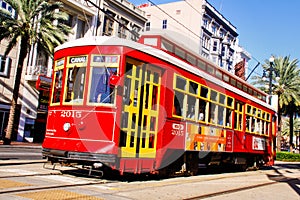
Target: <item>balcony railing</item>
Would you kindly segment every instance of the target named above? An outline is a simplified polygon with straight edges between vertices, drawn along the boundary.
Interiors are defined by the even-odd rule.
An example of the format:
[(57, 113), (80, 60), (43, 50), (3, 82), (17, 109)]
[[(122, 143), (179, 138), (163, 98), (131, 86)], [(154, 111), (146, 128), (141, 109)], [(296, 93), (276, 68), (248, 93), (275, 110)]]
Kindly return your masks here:
[(128, 8), (132, 10), (136, 13), (144, 17), (145, 16), (145, 12), (141, 9), (137, 7), (132, 3), (126, 0), (114, 0), (122, 4)]
[[(92, 6), (89, 5), (91, 4), (87, 4), (87, 1), (83, 0), (62, 0), (63, 3), (68, 3), (66, 4), (70, 5), (70, 3), (73, 8), (74, 6), (83, 10), (86, 12), (87, 12), (92, 15), (95, 15), (96, 13), (96, 8)], [(90, 0), (97, 5), (98, 4), (98, 0)]]
[(35, 81), (37, 80), (39, 75), (43, 75), (47, 76), (47, 74), (48, 68), (45, 66), (40, 65), (36, 66), (28, 66), (27, 69), (25, 77), (25, 80), (30, 81)]

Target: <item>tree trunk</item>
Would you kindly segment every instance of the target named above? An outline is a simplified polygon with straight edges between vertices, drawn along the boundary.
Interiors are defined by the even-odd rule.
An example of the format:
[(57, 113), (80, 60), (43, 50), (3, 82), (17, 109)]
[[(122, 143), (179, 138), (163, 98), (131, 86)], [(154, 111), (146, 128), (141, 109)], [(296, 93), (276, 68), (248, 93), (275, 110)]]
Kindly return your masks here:
[(276, 143), (277, 147), (277, 152), (280, 152), (281, 150), (281, 132), (282, 122), (281, 115), (281, 111), (279, 108), (278, 115), (278, 121), (277, 134), (276, 139), (277, 137), (277, 145)]
[(289, 113), (290, 111), (289, 116), (289, 123), (290, 121), (289, 126), (290, 137), (289, 142), (290, 148), (290, 152), (293, 152), (293, 134), (294, 118), (294, 112), (292, 108), (288, 109), (290, 110)]
[(18, 130), (14, 130), (14, 122), (18, 121), (15, 119), (16, 115), (16, 111), (19, 93), (19, 90), (21, 82), (22, 77), (23, 65), (25, 59), (27, 55), (28, 49), (27, 47), (28, 41), (25, 37), (21, 40), (20, 49), (20, 53), (18, 61), (15, 79), (15, 82), (13, 90), (13, 96), (9, 115), (8, 124), (5, 135), (3, 138), (3, 144), (6, 145), (10, 145), (11, 143), (12, 134)]

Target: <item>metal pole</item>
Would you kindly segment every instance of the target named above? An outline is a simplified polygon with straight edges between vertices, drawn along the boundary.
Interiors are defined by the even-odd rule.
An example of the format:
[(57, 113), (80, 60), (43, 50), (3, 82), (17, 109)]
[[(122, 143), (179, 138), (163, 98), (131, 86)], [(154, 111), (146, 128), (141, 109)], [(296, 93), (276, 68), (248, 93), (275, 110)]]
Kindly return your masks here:
[(274, 68), (273, 67), (274, 62), (274, 58), (272, 55), (269, 59), (270, 66), (269, 73), (269, 103), (271, 106), (271, 101), (272, 95), (271, 97), (272, 93), (272, 77)]
[(270, 62), (270, 67), (269, 82), (269, 95), (272, 95), (272, 81), (273, 67), (273, 62)]

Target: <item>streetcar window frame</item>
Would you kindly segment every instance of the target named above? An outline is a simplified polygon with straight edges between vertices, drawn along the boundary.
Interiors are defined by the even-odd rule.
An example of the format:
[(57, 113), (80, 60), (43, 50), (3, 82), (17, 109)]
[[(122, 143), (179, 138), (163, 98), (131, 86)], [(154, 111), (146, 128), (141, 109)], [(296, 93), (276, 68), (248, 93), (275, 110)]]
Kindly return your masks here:
[(206, 71), (206, 63), (198, 59), (197, 62), (197, 66), (204, 71)]
[(234, 117), (234, 124), (235, 122), (234, 130), (239, 131), (243, 131), (244, 126), (244, 122), (243, 118), (244, 114), (244, 103), (240, 101), (237, 101), (233, 104), (235, 105), (234, 112), (235, 112)]
[(181, 58), (184, 59), (185, 59), (186, 55), (186, 52), (180, 48), (176, 46), (175, 47), (175, 53), (174, 51), (175, 55), (176, 55)]
[(234, 102), (234, 98), (218, 91), (196, 82), (193, 80), (174, 73), (174, 79), (173, 84), (174, 92), (173, 107), (172, 116), (174, 117), (192, 121), (215, 125), (220, 127), (224, 127), (232, 129), (233, 124)]
[(172, 53), (174, 53), (174, 45), (171, 43), (163, 39), (162, 39), (161, 43), (161, 47), (162, 49)]
[(216, 70), (216, 73), (215, 71), (216, 75), (215, 73), (216, 77), (221, 80), (222, 80), (222, 76), (223, 74), (220, 70)]
[(249, 104), (246, 104), (246, 133), (255, 134), (265, 136), (269, 136), (270, 124), (271, 124), (267, 117), (268, 116), (270, 116), (270, 113), (261, 109), (256, 107)]
[[(63, 105), (83, 105), (85, 91), (87, 66), (89, 55), (85, 54), (81, 55), (73, 55), (66, 57), (67, 59), (65, 70), (66, 70), (65, 75), (64, 82), (65, 80), (64, 86), (63, 101)], [(78, 85), (79, 83), (79, 88), (80, 92), (78, 93), (77, 97), (82, 96), (82, 98), (77, 98), (76, 100), (75, 93)], [(81, 76), (79, 80), (78, 77), (74, 78), (74, 74), (75, 75), (77, 76), (78, 72)], [(82, 75), (84, 75), (83, 79), (85, 80), (82, 80)], [(71, 61), (74, 60), (76, 61)]]
[[(55, 80), (52, 87), (52, 91), (50, 105), (58, 105), (61, 103), (63, 91), (64, 90), (63, 85), (64, 79), (63, 81), (64, 75), (64, 69), (65, 61), (65, 57), (64, 57), (54, 61), (54, 67), (53, 80)], [(60, 76), (59, 77), (59, 78), (56, 77)], [(54, 101), (55, 99), (55, 103)]]
[[(87, 105), (115, 106), (116, 102), (116, 87), (111, 87), (109, 81), (112, 75), (116, 75), (119, 74), (120, 62), (120, 55), (116, 54), (91, 54), (91, 56), (89, 78), (88, 88), (89, 88), (87, 96)], [(106, 85), (102, 85), (106, 88), (98, 89), (102, 91), (98, 91), (99, 95), (96, 94), (97, 90), (97, 87), (100, 81), (101, 77), (96, 77), (96, 74), (101, 74), (101, 72), (106, 72), (102, 74), (103, 78), (104, 81), (105, 78)], [(102, 89), (105, 89), (105, 92), (103, 93)], [(98, 70), (98, 72), (96, 71), (94, 70)]]
[(230, 77), (228, 75), (224, 74), (223, 75), (223, 80), (228, 83), (229, 83), (230, 79)]
[(192, 65), (196, 65), (196, 61), (197, 61), (196, 57), (191, 54), (187, 54), (186, 58), (188, 62), (192, 64)]

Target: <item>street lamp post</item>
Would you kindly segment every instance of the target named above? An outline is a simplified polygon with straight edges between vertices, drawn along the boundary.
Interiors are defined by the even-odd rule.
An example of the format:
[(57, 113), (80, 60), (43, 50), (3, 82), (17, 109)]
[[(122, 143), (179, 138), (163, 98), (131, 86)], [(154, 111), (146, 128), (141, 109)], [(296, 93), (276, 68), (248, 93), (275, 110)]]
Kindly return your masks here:
[[(272, 101), (272, 86), (273, 76), (273, 72), (275, 72), (276, 78), (277, 81), (278, 79), (278, 78), (275, 70), (273, 66), (274, 66), (274, 60), (275, 60), (273, 56), (272, 55), (269, 59), (269, 61), (270, 67), (268, 71), (269, 71), (269, 83), (268, 87), (269, 91), (268, 93), (269, 95), (268, 100), (269, 98), (269, 102), (270, 106), (272, 104), (271, 99)], [(280, 151), (281, 147), (281, 135), (279, 130), (277, 137), (277, 141), (276, 142), (276, 137), (274, 137), (274, 151), (276, 148), (277, 145), (277, 150)], [(263, 74), (263, 78), (266, 82), (266, 77), (265, 70)]]
[[(269, 58), (270, 66), (269, 81), (269, 95), (271, 95), (272, 95), (272, 76), (274, 68), (273, 67), (274, 61), (274, 57), (272, 56)], [(270, 100), (271, 100), (271, 96), (270, 96)], [(271, 105), (271, 101), (269, 102)]]
[[(274, 66), (273, 68), (274, 62), (274, 58), (272, 55), (269, 59), (270, 66), (269, 71), (269, 83), (268, 88), (269, 90), (268, 94), (269, 92), (269, 104), (271, 104), (272, 87), (272, 82), (273, 76)], [(263, 79), (265, 79), (266, 81), (266, 77), (265, 70), (263, 74)]]

